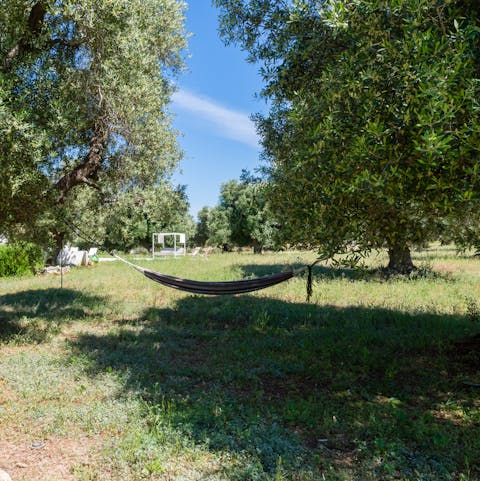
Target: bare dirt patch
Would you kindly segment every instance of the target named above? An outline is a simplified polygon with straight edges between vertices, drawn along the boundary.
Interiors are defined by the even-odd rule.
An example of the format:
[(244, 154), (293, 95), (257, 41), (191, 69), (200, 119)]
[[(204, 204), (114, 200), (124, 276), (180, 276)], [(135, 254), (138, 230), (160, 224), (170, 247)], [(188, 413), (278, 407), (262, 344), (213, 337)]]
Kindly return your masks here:
[(13, 481), (75, 481), (76, 479), (72, 474), (73, 467), (79, 463), (87, 464), (91, 461), (93, 448), (97, 441), (89, 437), (84, 437), (78, 440), (58, 438), (41, 441), (33, 441), (28, 443), (24, 440), (12, 442), (0, 440), (0, 467), (9, 473)]

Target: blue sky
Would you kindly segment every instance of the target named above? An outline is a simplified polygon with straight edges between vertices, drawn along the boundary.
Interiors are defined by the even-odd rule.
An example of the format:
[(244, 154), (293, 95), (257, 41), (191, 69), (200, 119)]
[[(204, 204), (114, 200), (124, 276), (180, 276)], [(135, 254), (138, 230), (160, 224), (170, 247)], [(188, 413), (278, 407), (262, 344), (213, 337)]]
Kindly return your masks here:
[(217, 32), (218, 19), (216, 10), (211, 4), (211, 0), (189, 0), (186, 15), (186, 26), (191, 35), (189, 42), (189, 56), (187, 60), (187, 71), (182, 74), (178, 82), (178, 91), (174, 94), (171, 109), (175, 116), (174, 126), (182, 133), (179, 139), (180, 145), (186, 155), (180, 165), (182, 173), (177, 173), (174, 177), (175, 182), (187, 185), (187, 192), (191, 207), (191, 212), (194, 216), (205, 205), (213, 206), (217, 204), (221, 183), (240, 176), (242, 169), (254, 170), (259, 164), (260, 149), (254, 125), (249, 118), (253, 113), (265, 111), (265, 103), (254, 96), (261, 90), (261, 81), (257, 66), (247, 63), (245, 53), (235, 46), (225, 47)]

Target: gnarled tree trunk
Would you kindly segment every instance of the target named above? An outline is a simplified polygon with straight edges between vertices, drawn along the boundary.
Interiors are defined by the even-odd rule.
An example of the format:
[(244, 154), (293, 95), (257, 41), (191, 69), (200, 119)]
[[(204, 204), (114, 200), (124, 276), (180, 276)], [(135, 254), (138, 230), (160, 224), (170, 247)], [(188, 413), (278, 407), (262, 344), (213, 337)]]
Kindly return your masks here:
[(389, 262), (388, 266), (388, 270), (395, 273), (407, 274), (416, 269), (412, 261), (410, 250), (406, 245), (400, 245), (396, 244), (388, 248)]
[(98, 114), (95, 120), (93, 135), (90, 141), (90, 145), (89, 150), (82, 162), (73, 169), (65, 174), (56, 184), (55, 187), (59, 193), (57, 200), (57, 204), (62, 204), (65, 200), (68, 193), (75, 185), (85, 184), (96, 187), (93, 177), (95, 176), (102, 165), (104, 154), (107, 147), (109, 136), (109, 131), (107, 115), (103, 114)]
[[(108, 117), (104, 114), (97, 114), (94, 125), (93, 133), (88, 152), (80, 164), (68, 172), (54, 185), (58, 193), (55, 203), (58, 205), (63, 205), (67, 198), (69, 192), (76, 186), (82, 184), (86, 184), (94, 188), (98, 188), (94, 181), (94, 179), (102, 165), (107, 147), (110, 133), (108, 123)], [(65, 236), (65, 232), (59, 232), (56, 236), (56, 246), (55, 259), (61, 249), (61, 244)]]

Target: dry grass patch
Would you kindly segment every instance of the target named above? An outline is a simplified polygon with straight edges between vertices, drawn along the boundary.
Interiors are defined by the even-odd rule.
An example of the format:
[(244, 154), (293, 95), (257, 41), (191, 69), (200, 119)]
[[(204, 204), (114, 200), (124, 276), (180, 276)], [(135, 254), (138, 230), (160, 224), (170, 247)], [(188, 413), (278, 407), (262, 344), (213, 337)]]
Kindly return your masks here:
[(84, 437), (79, 439), (51, 437), (40, 441), (29, 440), (22, 432), (16, 436), (11, 434), (10, 441), (0, 441), (0, 466), (9, 473), (14, 481), (74, 481), (78, 479), (73, 473), (76, 466), (80, 464), (84, 466), (91, 463), (92, 452), (99, 451), (100, 440), (89, 437)]

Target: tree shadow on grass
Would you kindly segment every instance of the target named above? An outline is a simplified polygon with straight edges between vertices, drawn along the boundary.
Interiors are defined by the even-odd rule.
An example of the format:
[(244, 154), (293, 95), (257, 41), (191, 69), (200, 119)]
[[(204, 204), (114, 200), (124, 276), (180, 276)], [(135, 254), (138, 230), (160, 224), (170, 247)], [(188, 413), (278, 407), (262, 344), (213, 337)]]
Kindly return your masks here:
[[(412, 282), (424, 279), (437, 279), (449, 282), (453, 280), (451, 275), (436, 271), (427, 265), (418, 264), (417, 269), (407, 275), (393, 273), (386, 268), (368, 268), (360, 266), (355, 268), (320, 265), (314, 266), (312, 270), (312, 277), (313, 281), (345, 279), (351, 281), (384, 282), (394, 279), (399, 279)], [(256, 265), (258, 264), (242, 265), (238, 266), (245, 278), (265, 276), (279, 272), (305, 267), (305, 264), (297, 264)], [(299, 275), (307, 277), (307, 270)]]
[(0, 296), (0, 342), (6, 342), (13, 340), (20, 342), (41, 342), (45, 340), (52, 334), (58, 333), (62, 325), (66, 324), (73, 320), (83, 319), (95, 312), (102, 303), (102, 298), (85, 294), (71, 289), (50, 288), (44, 289), (21, 291)]
[[(322, 265), (315, 265), (312, 272), (314, 280), (327, 279), (335, 279), (344, 278), (352, 280), (356, 280), (375, 279), (375, 272), (362, 269), (358, 269), (333, 267)], [(257, 264), (239, 265), (238, 267), (243, 274), (244, 278), (268, 276), (268, 275), (291, 270), (300, 269), (307, 266), (308, 264), (295, 263), (293, 264), (282, 264), (268, 265)], [(307, 276), (307, 272), (305, 269), (305, 273), (300, 275)]]
[(455, 353), (451, 351), (453, 341), (475, 331), (475, 326), (464, 316), (418, 313), (412, 314), (380, 308), (321, 306), (283, 302), (275, 299), (250, 296), (215, 298), (189, 296), (178, 300), (174, 308), (146, 310), (141, 320), (109, 334), (80, 336), (70, 344), (74, 356), (81, 354), (90, 358), (90, 376), (113, 370), (120, 372), (127, 392), (141, 392), (144, 399), (147, 417), (153, 412), (157, 431), (171, 425), (182, 435), (214, 450), (242, 453), (263, 476), (274, 473), (280, 458), (284, 470), (291, 474), (318, 473), (332, 466), (370, 475), (362, 479), (390, 479), (415, 477), (415, 472), (434, 480), (458, 475), (468, 464), (473, 471), (479, 462), (480, 442), (473, 419), (442, 417), (442, 403), (454, 403), (466, 411), (475, 405), (474, 392), (461, 384), (465, 376), (478, 374), (479, 353)]

